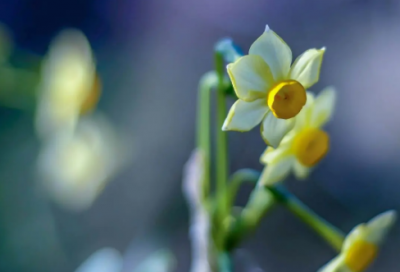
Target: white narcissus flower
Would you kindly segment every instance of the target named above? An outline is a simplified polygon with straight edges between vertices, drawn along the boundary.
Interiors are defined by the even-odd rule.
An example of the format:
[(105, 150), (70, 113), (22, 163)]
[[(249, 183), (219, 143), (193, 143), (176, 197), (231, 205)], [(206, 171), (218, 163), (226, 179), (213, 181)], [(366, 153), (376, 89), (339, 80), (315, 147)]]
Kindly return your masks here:
[(292, 52), (288, 45), (273, 31), (267, 26), (264, 33), (251, 45), (248, 55), (242, 57), (227, 66), (228, 72), (238, 99), (231, 108), (223, 126), (222, 130), (248, 131), (261, 123), (261, 133), (264, 140), (272, 147), (277, 147), (282, 139), (293, 127), (295, 117), (306, 103), (306, 90), (319, 80), (320, 69), (325, 49), (308, 49), (292, 63)]
[(395, 211), (388, 211), (377, 216), (365, 224), (360, 224), (353, 229), (346, 238), (339, 255), (318, 271), (319, 272), (363, 272), (370, 266), (377, 256), (378, 250), (385, 238), (388, 232), (394, 223), (397, 215)]
[(41, 180), (41, 184), (51, 198), (66, 208), (77, 211), (88, 209), (95, 199), (115, 173), (125, 162), (128, 156), (128, 149), (129, 149), (121, 135), (117, 135), (109, 122), (101, 116), (97, 115), (92, 115), (80, 119), (74, 131), (67, 130), (61, 131), (49, 140), (45, 142), (38, 159), (38, 169)]
[(65, 30), (58, 35), (53, 41), (50, 46), (49, 51), (42, 65), (42, 77), (39, 87), (38, 106), (36, 116), (36, 128), (38, 135), (42, 138), (46, 138), (61, 129), (70, 128), (72, 130), (80, 115), (94, 108), (100, 96), (101, 85), (98, 77), (96, 73), (95, 63), (90, 45), (84, 34), (76, 30)]
[(284, 137), (278, 148), (268, 147), (260, 159), (262, 163), (267, 165), (263, 172), (260, 180), (262, 185), (272, 185), (285, 179), (293, 169), (293, 171), (297, 179), (304, 179), (309, 175), (310, 171), (327, 153), (329, 149), (329, 135), (321, 129), (326, 122), (330, 120), (333, 112), (336, 98), (336, 93), (335, 89), (331, 87), (327, 87), (315, 98), (311, 93), (307, 93), (307, 103), (299, 115), (297, 115), (294, 128)]
[(116, 250), (112, 248), (102, 248), (93, 253), (90, 257), (75, 270), (75, 272), (122, 272), (123, 259), (122, 255)]
[(151, 254), (144, 259), (140, 261), (138, 265), (133, 269), (127, 269), (124, 263), (124, 260), (129, 260), (129, 256), (122, 256), (120, 252), (115, 249), (111, 248), (103, 248), (96, 251), (75, 270), (75, 272), (121, 272), (125, 271), (140, 272), (167, 272), (172, 271), (175, 267), (175, 258), (169, 250), (159, 250)]

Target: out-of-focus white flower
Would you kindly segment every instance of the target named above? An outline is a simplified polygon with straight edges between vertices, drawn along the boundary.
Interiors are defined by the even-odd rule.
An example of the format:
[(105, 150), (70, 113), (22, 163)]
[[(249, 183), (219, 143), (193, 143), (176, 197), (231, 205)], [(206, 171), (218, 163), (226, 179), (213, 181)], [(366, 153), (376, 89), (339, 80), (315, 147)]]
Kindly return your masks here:
[(140, 263), (133, 271), (136, 272), (171, 272), (175, 267), (176, 263), (175, 258), (172, 253), (168, 250), (163, 249), (157, 251), (153, 253)]
[(184, 167), (183, 174), (183, 181), (182, 186), (184, 194), (191, 209), (195, 210), (201, 206), (201, 196), (202, 188), (201, 184), (204, 177), (204, 157), (202, 151), (196, 148), (192, 153), (189, 159)]
[(341, 253), (318, 271), (319, 272), (363, 272), (370, 266), (377, 256), (378, 250), (396, 219), (396, 211), (388, 211), (377, 216), (365, 224), (361, 224), (355, 227), (348, 235), (343, 245)]
[(294, 118), (306, 103), (306, 90), (319, 80), (320, 68), (325, 50), (325, 48), (307, 50), (292, 63), (292, 52), (288, 45), (273, 31), (267, 26), (265, 31), (250, 47), (249, 54), (240, 58), (226, 67), (238, 99), (231, 108), (222, 128), (224, 130), (249, 131), (262, 122), (261, 131), (262, 137), (268, 144), (276, 148), (282, 139), (294, 126)]
[(84, 263), (82, 263), (74, 272), (121, 272), (123, 264), (123, 258), (120, 253), (116, 250), (112, 248), (103, 248), (93, 253)]
[(39, 159), (39, 172), (42, 184), (50, 196), (55, 200), (67, 208), (74, 210), (82, 210), (89, 207), (106, 184), (110, 179), (126, 160), (129, 149), (122, 137), (117, 136), (110, 123), (100, 115), (94, 115), (81, 118), (74, 131), (61, 131), (56, 135), (44, 143)]
[(327, 153), (329, 149), (329, 135), (320, 128), (331, 118), (334, 108), (336, 97), (336, 91), (331, 87), (326, 87), (316, 98), (310, 93), (307, 94), (307, 104), (296, 118), (296, 124), (292, 131), (287, 134), (283, 139), (278, 148), (268, 147), (261, 157), (261, 162), (267, 165), (261, 176), (260, 181), (262, 185), (272, 185), (285, 179), (292, 170), (298, 179), (305, 179), (309, 174), (311, 170)]
[(93, 57), (90, 45), (84, 34), (76, 30), (65, 30), (58, 35), (50, 45), (49, 52), (43, 63), (42, 72), (42, 77), (39, 89), (38, 105), (36, 117), (36, 127), (38, 135), (43, 138), (47, 137), (61, 129), (69, 128), (73, 129), (80, 115), (94, 108), (100, 96), (101, 85), (96, 73), (95, 63)]
[[(124, 259), (126, 259), (126, 256), (122, 256), (118, 251), (112, 248), (104, 248), (97, 251), (90, 256), (84, 263), (79, 266), (75, 272), (122, 272), (126, 270), (124, 267)], [(167, 250), (158, 250), (149, 256), (138, 264), (135, 269), (128, 271), (137, 272), (170, 272), (175, 266), (175, 259), (171, 252)]]
[(210, 241), (210, 230), (211, 226), (210, 217), (201, 200), (202, 189), (202, 183), (204, 176), (204, 157), (201, 150), (194, 150), (184, 168), (183, 179), (183, 191), (191, 210), (191, 217), (190, 236), (192, 247), (192, 257), (191, 272), (210, 272), (215, 271), (211, 268), (215, 265), (211, 258), (214, 248)]

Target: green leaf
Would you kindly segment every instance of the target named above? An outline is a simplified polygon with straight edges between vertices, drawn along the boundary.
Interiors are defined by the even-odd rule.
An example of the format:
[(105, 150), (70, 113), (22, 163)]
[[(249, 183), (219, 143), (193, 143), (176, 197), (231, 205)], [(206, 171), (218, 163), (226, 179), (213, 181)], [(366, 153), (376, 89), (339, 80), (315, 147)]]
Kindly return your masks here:
[(11, 35), (7, 27), (4, 25), (0, 23), (0, 63), (3, 63), (7, 61), (11, 53), (12, 49), (12, 40)]

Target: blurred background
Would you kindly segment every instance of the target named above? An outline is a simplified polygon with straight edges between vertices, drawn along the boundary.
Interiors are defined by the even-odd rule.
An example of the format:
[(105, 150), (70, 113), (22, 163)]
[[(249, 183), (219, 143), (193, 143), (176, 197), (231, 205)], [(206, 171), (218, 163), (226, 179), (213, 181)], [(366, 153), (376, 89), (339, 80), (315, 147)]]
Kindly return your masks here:
[[(112, 120), (113, 124), (125, 131), (135, 150), (126, 167), (115, 176), (90, 208), (81, 212), (71, 212), (48, 200), (38, 186), (36, 167), (39, 145), (34, 129), (32, 112), (0, 106), (0, 272), (72, 272), (96, 250), (103, 247), (112, 247), (124, 253), (128, 262), (133, 264), (148, 253), (159, 248), (170, 248), (177, 258), (177, 271), (188, 271), (190, 263), (190, 245), (188, 237), (189, 215), (181, 190), (182, 168), (194, 146), (196, 95), (199, 77), (212, 68), (213, 44), (222, 37), (231, 37), (247, 52), (250, 45), (262, 32), (266, 23), (287, 42), (296, 56), (311, 47), (327, 47), (319, 83), (312, 90), (317, 92), (327, 85), (335, 85), (338, 90), (338, 101), (334, 119), (328, 126), (332, 141), (331, 152), (306, 182), (288, 181), (288, 188), (319, 214), (346, 232), (356, 225), (388, 209), (400, 209), (400, 124), (399, 119), (400, 83), (399, 53), (400, 43), (400, 0), (257, 0), (249, 1), (227, 0), (172, 0), (168, 1), (146, 0), (13, 0), (0, 0), (0, 21), (10, 29), (16, 48), (42, 56), (46, 54), (50, 41), (64, 28), (78, 28), (84, 32), (92, 45), (103, 86), (103, 92), (98, 108)], [(245, 242), (235, 258), (240, 271), (250, 271), (247, 267), (258, 264), (265, 271), (315, 271), (334, 256), (334, 252), (318, 237), (284, 209), (278, 207), (267, 217), (254, 235)], [(231, 171), (244, 167), (263, 169), (258, 160), (265, 147), (257, 129), (247, 134), (229, 133)], [(400, 228), (398, 223), (371, 271), (395, 272), (399, 270)], [(244, 204), (251, 189), (245, 187), (239, 196), (238, 203)]]

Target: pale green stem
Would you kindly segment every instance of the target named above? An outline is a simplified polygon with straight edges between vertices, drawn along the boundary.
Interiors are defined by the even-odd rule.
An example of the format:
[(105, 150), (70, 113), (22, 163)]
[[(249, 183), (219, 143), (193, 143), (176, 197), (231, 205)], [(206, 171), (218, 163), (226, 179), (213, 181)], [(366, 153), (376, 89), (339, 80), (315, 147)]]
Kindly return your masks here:
[(252, 192), (248, 202), (242, 211), (239, 217), (235, 220), (230, 229), (226, 240), (224, 245), (227, 250), (232, 250), (237, 247), (242, 240), (250, 233), (256, 229), (259, 225), (262, 219), (276, 204), (276, 200), (274, 196), (270, 191), (263, 187), (257, 186)]
[(240, 169), (234, 173), (230, 179), (228, 193), (228, 207), (232, 207), (236, 197), (238, 191), (241, 185), (246, 182), (249, 183), (256, 185), (257, 182), (259, 177), (259, 172), (256, 171), (251, 169)]
[(224, 63), (222, 55), (217, 51), (214, 56), (215, 58), (215, 69), (218, 79), (217, 91), (216, 95), (217, 113), (217, 126), (216, 131), (217, 135), (216, 148), (217, 149), (216, 156), (216, 185), (217, 199), (221, 202), (217, 203), (223, 216), (225, 216), (227, 212), (227, 203), (226, 199), (227, 191), (228, 167), (228, 163), (227, 138), (226, 132), (222, 131), (222, 127), (227, 114), (225, 95), (224, 68)]
[(217, 86), (218, 82), (218, 77), (214, 71), (210, 71), (204, 75), (201, 79), (199, 84), (197, 118), (197, 147), (203, 152), (204, 158), (204, 178), (202, 187), (203, 189), (202, 196), (204, 200), (207, 196), (208, 197), (210, 189), (210, 171), (211, 149), (210, 129), (211, 129), (210, 123), (211, 101), (211, 93), (213, 89)]
[[(318, 234), (332, 246), (335, 250), (340, 251), (345, 238), (345, 236), (342, 232), (320, 217), (293, 195), (291, 194), (281, 186), (277, 187), (257, 186), (253, 191), (248, 202), (242, 212), (240, 216), (234, 223), (231, 228), (225, 244), (226, 248), (231, 250), (237, 246), (243, 239), (246, 235), (257, 227), (262, 219), (269, 210), (278, 202), (285, 206), (290, 211)], [(244, 180), (244, 177), (253, 179), (260, 174), (252, 170), (244, 170), (243, 172), (239, 171), (233, 183), (231, 182), (230, 193), (235, 196), (237, 189)]]
[(278, 201), (279, 201), (290, 211), (318, 234), (329, 244), (336, 250), (340, 253), (345, 237), (345, 236), (342, 232), (325, 220), (320, 217), (293, 195), (291, 194), (281, 186), (278, 187), (268, 188), (274, 195)]

